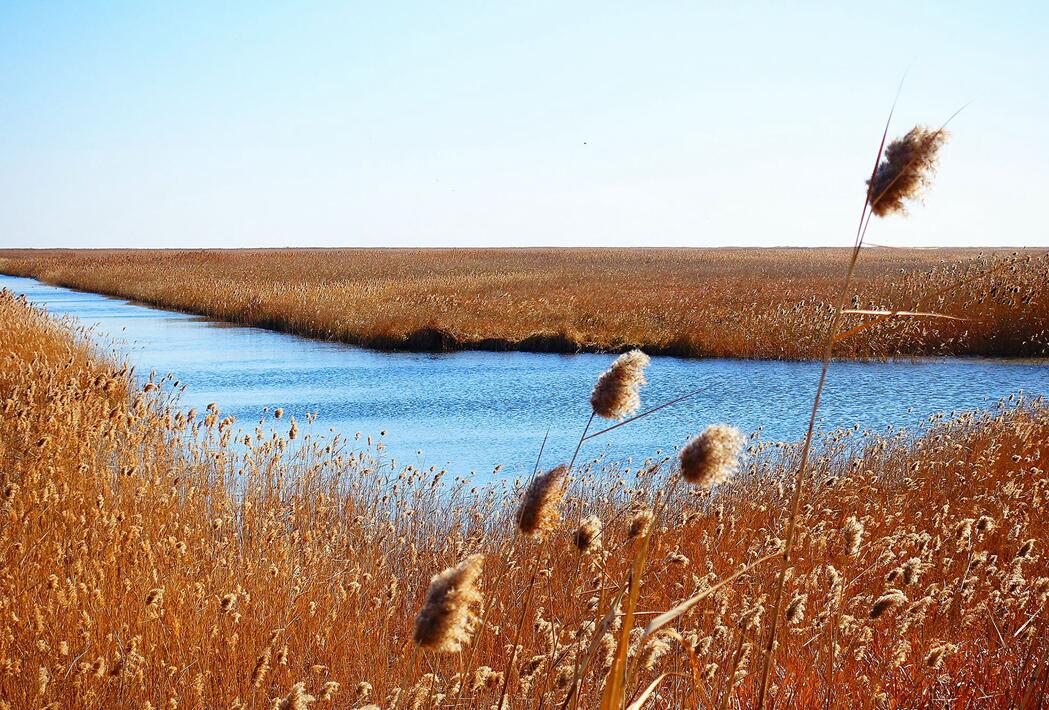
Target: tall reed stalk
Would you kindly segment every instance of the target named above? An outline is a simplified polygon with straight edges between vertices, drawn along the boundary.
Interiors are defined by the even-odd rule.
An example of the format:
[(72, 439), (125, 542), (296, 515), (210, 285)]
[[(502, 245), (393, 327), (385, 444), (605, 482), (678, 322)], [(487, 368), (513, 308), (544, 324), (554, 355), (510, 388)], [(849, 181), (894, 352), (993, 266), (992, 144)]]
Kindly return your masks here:
[[(764, 708), (772, 668), (787, 573), (792, 563), (802, 495), (813, 442), (818, 411), (846, 302), (871, 217), (901, 211), (903, 200), (915, 197), (927, 181), (926, 173), (934, 166), (936, 152), (942, 143), (946, 126), (954, 116), (950, 117), (941, 128), (928, 135), (917, 129), (888, 147), (889, 154), (908, 156), (899, 164), (883, 165), (882, 158), (886, 151), (886, 141), (895, 107), (895, 100), (885, 126), (865, 195), (855, 239), (832, 318), (824, 339), (820, 372), (793, 488), (784, 551), (776, 584), (773, 607), (762, 663), (762, 673), (757, 699), (757, 708)], [(919, 137), (917, 147), (909, 147), (909, 140), (916, 130)], [(921, 173), (914, 176), (914, 168), (922, 167)], [(911, 149), (900, 148), (901, 143)], [(892, 207), (884, 207), (887, 201)]]

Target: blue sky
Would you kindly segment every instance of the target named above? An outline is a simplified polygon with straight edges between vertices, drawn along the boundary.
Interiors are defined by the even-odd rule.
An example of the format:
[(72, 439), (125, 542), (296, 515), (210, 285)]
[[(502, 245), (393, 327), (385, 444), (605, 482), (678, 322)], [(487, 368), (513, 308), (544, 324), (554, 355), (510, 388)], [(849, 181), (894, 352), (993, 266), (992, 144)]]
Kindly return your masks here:
[(870, 3), (531, 2), (527, 3), (262, 2), (170, 3), (4, 2), (0, 14), (0, 246), (139, 247), (275, 246), (848, 245), (883, 122), (901, 76), (908, 72), (895, 123), (898, 134), (916, 122), (937, 124), (966, 102), (973, 101), (956, 120), (934, 188), (909, 219), (889, 218), (872, 228), (870, 241), (890, 245), (1048, 245), (1041, 209), (1049, 182), (1049, 3)]

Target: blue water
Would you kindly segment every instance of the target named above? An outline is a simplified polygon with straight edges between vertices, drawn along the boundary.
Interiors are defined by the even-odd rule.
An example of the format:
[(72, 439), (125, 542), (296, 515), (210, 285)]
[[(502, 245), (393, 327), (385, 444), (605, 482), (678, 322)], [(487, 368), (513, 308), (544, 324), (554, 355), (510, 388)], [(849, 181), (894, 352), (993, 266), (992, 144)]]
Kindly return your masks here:
[[(588, 398), (593, 382), (615, 356), (469, 352), (449, 354), (388, 353), (311, 340), (255, 328), (235, 326), (133, 304), (123, 300), (49, 286), (30, 279), (0, 276), (0, 285), (61, 316), (71, 316), (92, 329), (97, 342), (133, 364), (139, 374), (170, 374), (188, 386), (182, 404), (201, 409), (212, 401), (246, 427), (252, 428), (265, 407), (281, 407), (304, 427), (307, 412), (319, 413), (312, 431), (322, 434), (332, 428), (350, 436), (357, 432), (377, 436), (384, 431), (387, 453), (403, 464), (446, 467), (453, 473), (506, 476), (530, 473), (545, 432), (550, 431), (543, 464), (552, 465), (568, 458), (589, 413)], [(819, 372), (818, 363), (653, 358), (642, 394), (647, 407), (700, 388), (700, 395), (594, 440), (583, 450), (585, 459), (603, 455), (613, 460), (638, 459), (671, 449), (711, 422), (728, 422), (748, 432), (760, 429), (766, 440), (794, 440), (803, 437)], [(888, 426), (913, 427), (932, 414), (988, 406), (1010, 393), (1047, 394), (1049, 369), (1045, 363), (976, 359), (942, 359), (880, 363), (837, 362), (832, 365), (821, 409), (823, 429), (852, 426), (878, 431)]]

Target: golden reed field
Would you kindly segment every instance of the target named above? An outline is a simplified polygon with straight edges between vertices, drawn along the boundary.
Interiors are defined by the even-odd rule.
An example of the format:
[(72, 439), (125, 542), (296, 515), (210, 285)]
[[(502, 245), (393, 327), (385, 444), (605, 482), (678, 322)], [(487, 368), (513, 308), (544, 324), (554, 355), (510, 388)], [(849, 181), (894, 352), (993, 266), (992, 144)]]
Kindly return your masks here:
[[(766, 690), (774, 707), (1034, 707), (1042, 704), (1049, 668), (1048, 410), (1041, 399), (1006, 401), (992, 411), (933, 418), (918, 432), (861, 440), (854, 430), (835, 432), (816, 441), (797, 519), (797, 535), (779, 616), (773, 600), (800, 446), (775, 447), (716, 425), (681, 449), (626, 468), (602, 466), (583, 455), (570, 477), (563, 466), (531, 479), (527, 468), (512, 487), (480, 488), (435, 470), (389, 469), (380, 441), (315, 438), (308, 425), (269, 411), (257, 422), (233, 422), (214, 407), (200, 413), (179, 410), (174, 384), (162, 379), (138, 385), (126, 367), (96, 355), (80, 334), (5, 292), (0, 297), (0, 557), (0, 708), (591, 708), (611, 692), (631, 707), (714, 708), (752, 706), (760, 689), (771, 616), (778, 624)], [(591, 401), (597, 416), (619, 416), (642, 404), (645, 356), (630, 352), (598, 379)]]
[[(703, 357), (818, 359), (849, 256), (846, 249), (292, 249), (284, 250), (102, 251), (0, 250), (0, 272), (39, 278), (49, 283), (108, 294), (224, 320), (383, 349), (441, 350), (470, 349), (555, 351), (644, 349), (647, 353)], [(836, 356), (869, 358), (927, 354), (1049, 356), (1049, 253), (1045, 251), (912, 250), (865, 248), (853, 279), (854, 309), (930, 311), (967, 320), (896, 318), (860, 332), (836, 345)], [(865, 323), (871, 316), (848, 314), (843, 330)]]

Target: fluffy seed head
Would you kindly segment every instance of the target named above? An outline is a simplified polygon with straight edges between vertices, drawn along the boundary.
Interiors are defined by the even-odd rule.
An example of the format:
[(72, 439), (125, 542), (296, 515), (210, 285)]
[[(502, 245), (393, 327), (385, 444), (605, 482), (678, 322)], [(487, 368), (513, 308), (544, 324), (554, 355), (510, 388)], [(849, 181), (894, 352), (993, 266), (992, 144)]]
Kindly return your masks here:
[(340, 684), (335, 681), (327, 681), (324, 685), (321, 690), (320, 700), (323, 702), (331, 702), (340, 689)]
[(691, 439), (682, 449), (679, 455), (681, 474), (686, 481), (708, 490), (714, 486), (728, 480), (739, 467), (738, 457), (746, 438), (737, 428), (722, 424), (716, 424), (707, 427), (703, 433)]
[(526, 535), (542, 534), (553, 528), (560, 518), (558, 506), (566, 491), (568, 468), (562, 464), (547, 472), (536, 476), (532, 481), (526, 491), (517, 515), (517, 519), (520, 531)]
[(664, 638), (657, 636), (648, 641), (642, 651), (639, 660), (640, 667), (647, 671), (653, 670), (658, 664), (660, 660), (672, 647)]
[(806, 608), (807, 598), (807, 594), (799, 593), (794, 595), (786, 611), (786, 619), (788, 624), (797, 624), (803, 620)]
[(650, 527), (654, 517), (653, 512), (646, 508), (635, 511), (631, 519), (628, 531), (628, 539), (633, 539), (645, 535)]
[(907, 602), (907, 597), (903, 592), (897, 589), (889, 589), (875, 601), (870, 611), (870, 618), (874, 619), (878, 618), (890, 609)]
[(306, 710), (311, 703), (316, 702), (316, 698), (305, 691), (305, 683), (299, 682), (292, 686), (290, 693), (276, 705), (277, 710)]
[(165, 591), (165, 587), (160, 587), (151, 590), (147, 595), (145, 601), (145, 605), (149, 607), (154, 605), (158, 606), (162, 606)]
[(263, 682), (267, 673), (270, 669), (270, 663), (272, 651), (270, 646), (267, 646), (261, 655), (257, 658), (255, 666), (252, 673), (251, 683), (254, 688), (259, 688)]
[(895, 213), (906, 214), (904, 202), (918, 198), (931, 183), (931, 177), (936, 165), (938, 152), (948, 138), (945, 130), (930, 130), (917, 125), (904, 136), (895, 140), (885, 149), (883, 159), (872, 179), (868, 183), (872, 212), (880, 217)]
[(484, 556), (479, 553), (468, 557), (458, 565), (447, 569), (432, 578), (425, 603), (415, 620), (414, 640), (419, 646), (447, 653), (458, 652), (470, 638), (476, 625), (476, 616), (472, 608), (482, 600), (477, 583), (483, 568)]
[(843, 534), (845, 539), (846, 553), (849, 555), (855, 555), (859, 550), (861, 544), (864, 531), (864, 527), (855, 516), (851, 516), (846, 522), (844, 527)]
[(931, 669), (940, 669), (945, 658), (949, 654), (958, 648), (953, 644), (940, 644), (932, 648), (927, 655), (925, 659), (926, 666)]
[(902, 567), (904, 584), (911, 585), (918, 581), (922, 571), (922, 562), (920, 558), (915, 557), (908, 560)]
[(602, 525), (600, 518), (594, 515), (591, 515), (583, 520), (579, 527), (573, 535), (573, 544), (583, 553), (600, 550), (602, 543), (601, 539)]
[(619, 419), (624, 418), (637, 411), (640, 406), (639, 388), (646, 383), (644, 369), (650, 362), (650, 358), (639, 350), (633, 350), (622, 355), (614, 361), (611, 367), (600, 375), (591, 395), (590, 401), (594, 412), (599, 416), (611, 419)]

